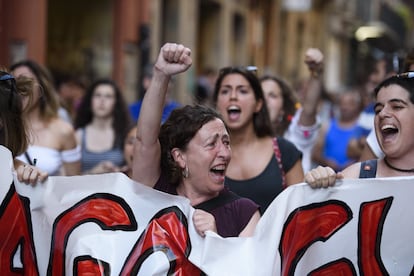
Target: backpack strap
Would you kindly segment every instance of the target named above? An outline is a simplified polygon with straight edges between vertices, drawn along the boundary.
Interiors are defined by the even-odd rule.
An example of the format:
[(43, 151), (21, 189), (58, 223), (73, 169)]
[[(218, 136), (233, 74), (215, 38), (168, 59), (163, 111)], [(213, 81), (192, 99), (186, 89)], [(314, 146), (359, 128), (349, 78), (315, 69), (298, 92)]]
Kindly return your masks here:
[(282, 188), (284, 189), (287, 187), (285, 173), (283, 168), (281, 152), (279, 147), (277, 137), (275, 137), (272, 139), (273, 143), (273, 147), (276, 159), (277, 159), (278, 165), (281, 173), (282, 179)]
[(376, 177), (377, 167), (377, 159), (371, 159), (373, 160), (368, 160), (361, 162), (359, 178), (374, 178)]

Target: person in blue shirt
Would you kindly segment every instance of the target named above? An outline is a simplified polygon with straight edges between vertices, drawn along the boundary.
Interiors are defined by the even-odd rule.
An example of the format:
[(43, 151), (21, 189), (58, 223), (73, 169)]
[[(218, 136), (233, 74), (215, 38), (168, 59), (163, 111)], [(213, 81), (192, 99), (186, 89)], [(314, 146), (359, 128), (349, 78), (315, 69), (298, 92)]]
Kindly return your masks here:
[(328, 166), (336, 171), (340, 171), (351, 164), (357, 161), (358, 157), (353, 158), (349, 156), (347, 151), (349, 143), (351, 139), (363, 139), (368, 135), (369, 129), (362, 128), (358, 123), (358, 117), (362, 108), (360, 95), (358, 91), (351, 89), (340, 95), (339, 106), (339, 114), (338, 118), (334, 118), (329, 122), (324, 124), (319, 132), (319, 136), (312, 150), (312, 158), (315, 163), (322, 166)]
[[(169, 94), (171, 94), (174, 79), (172, 78), (169, 84), (167, 95), (163, 109), (161, 123), (164, 123), (169, 116), (172, 111), (177, 108), (181, 106), (181, 104), (175, 101), (169, 97)], [(135, 122), (137, 121), (139, 116), (142, 104), (142, 99), (139, 100), (129, 105), (129, 111), (131, 115), (132, 120)], [(150, 67), (144, 69), (142, 82), (142, 86), (144, 90), (145, 92), (149, 86), (150, 83), (152, 78), (152, 66), (148, 66)]]

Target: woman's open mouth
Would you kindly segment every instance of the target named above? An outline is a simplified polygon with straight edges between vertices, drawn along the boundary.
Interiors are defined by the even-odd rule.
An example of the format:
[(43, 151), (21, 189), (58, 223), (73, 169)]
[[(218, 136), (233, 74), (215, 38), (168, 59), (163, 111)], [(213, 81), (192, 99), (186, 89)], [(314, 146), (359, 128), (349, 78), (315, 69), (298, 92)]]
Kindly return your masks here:
[(230, 106), (227, 110), (228, 116), (231, 121), (235, 121), (239, 119), (241, 113), (241, 109), (239, 107), (235, 106)]

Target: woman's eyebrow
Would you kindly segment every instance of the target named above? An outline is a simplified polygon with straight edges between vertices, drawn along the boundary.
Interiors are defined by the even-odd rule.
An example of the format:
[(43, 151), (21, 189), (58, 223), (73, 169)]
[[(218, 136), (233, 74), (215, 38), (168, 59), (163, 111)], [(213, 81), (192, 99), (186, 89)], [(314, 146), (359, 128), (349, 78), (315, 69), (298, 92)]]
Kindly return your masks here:
[(374, 110), (379, 106), (383, 106), (383, 104), (381, 103), (376, 103), (374, 106)]
[(387, 102), (394, 103), (401, 103), (405, 105), (407, 105), (407, 102), (401, 99), (397, 98), (392, 98), (394, 99), (391, 99)]
[[(398, 103), (406, 105), (408, 105), (407, 102), (401, 99), (397, 98), (394, 98), (389, 100), (386, 102), (391, 103)], [(383, 106), (385, 105), (381, 103), (377, 103), (374, 105), (374, 109), (378, 106)]]

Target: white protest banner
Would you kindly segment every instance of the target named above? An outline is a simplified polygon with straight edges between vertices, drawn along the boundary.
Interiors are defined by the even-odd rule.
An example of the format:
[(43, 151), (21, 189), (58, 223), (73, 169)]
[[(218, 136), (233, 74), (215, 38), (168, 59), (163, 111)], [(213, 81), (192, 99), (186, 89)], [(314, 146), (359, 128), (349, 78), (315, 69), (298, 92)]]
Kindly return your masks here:
[(204, 239), (195, 232), (191, 218), (193, 210), (187, 199), (162, 193), (134, 182), (122, 174), (67, 177), (51, 177), (44, 183), (34, 187), (16, 182), (11, 175), (12, 160), (9, 151), (0, 146), (1, 173), (0, 178), (0, 268), (2, 275), (201, 275), (295, 275), (410, 275), (413, 271), (414, 245), (411, 241), (414, 228), (413, 178), (403, 178), (342, 181), (334, 188), (313, 190), (305, 184), (300, 184), (285, 190), (272, 204), (261, 219), (253, 237), (247, 238), (222, 238), (211, 232)]

